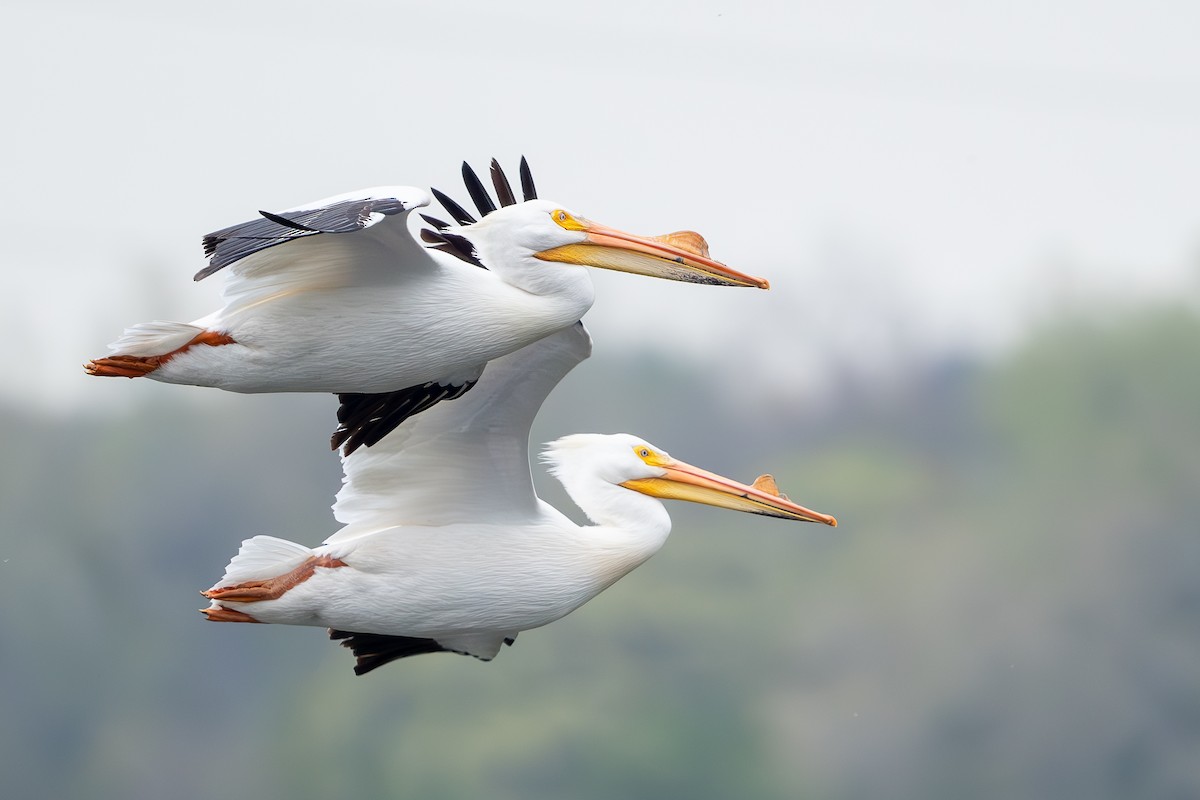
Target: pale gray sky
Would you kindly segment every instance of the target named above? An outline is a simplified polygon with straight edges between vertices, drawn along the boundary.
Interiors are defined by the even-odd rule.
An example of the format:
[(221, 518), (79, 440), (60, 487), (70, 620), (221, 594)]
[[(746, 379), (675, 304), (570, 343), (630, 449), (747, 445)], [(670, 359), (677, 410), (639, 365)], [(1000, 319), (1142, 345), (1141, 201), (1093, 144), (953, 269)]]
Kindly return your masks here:
[(610, 2), (599, 4), (212, 2), (187, 5), (135, 2), (8, 4), (0, 54), (8, 121), (0, 133), (5, 155), (0, 330), (21, 357), (22, 367), (0, 392), (47, 386), (58, 408), (102, 405), (128, 396), (129, 382), (85, 380), (80, 367), (129, 323), (155, 318), (191, 320), (215, 308), (219, 279), (193, 284), (201, 234), (254, 215), (359, 187), (383, 184), (435, 185), (459, 196), (458, 164), (498, 156), (511, 171), (521, 153), (530, 157), (541, 193), (595, 220), (646, 234), (691, 227), (707, 236), (715, 258), (773, 281), (771, 293), (688, 286), (618, 275), (597, 275), (598, 300), (588, 319), (598, 351), (641, 342), (699, 359), (772, 392), (800, 392), (832, 360), (877, 365), (896, 353), (1002, 347), (1066, 295), (1143, 298), (1195, 290), (1200, 233), (1200, 48), (1200, 7), (1193, 3), (824, 3)]

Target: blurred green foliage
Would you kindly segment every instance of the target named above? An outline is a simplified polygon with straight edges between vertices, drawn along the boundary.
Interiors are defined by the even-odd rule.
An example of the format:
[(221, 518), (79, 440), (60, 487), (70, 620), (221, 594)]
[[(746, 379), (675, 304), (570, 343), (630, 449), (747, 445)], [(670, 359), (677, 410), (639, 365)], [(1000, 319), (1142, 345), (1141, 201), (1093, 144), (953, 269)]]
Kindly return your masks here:
[[(543, 440), (572, 430), (634, 431), (694, 463), (746, 478), (769, 469), (794, 499), (840, 517), (836, 532), (675, 504), (675, 533), (664, 552), (577, 613), (545, 629), (525, 633), (491, 665), (451, 655), (422, 656), (355, 679), (350, 656), (314, 629), (205, 624), (195, 610), (242, 537), (265, 532), (314, 544), (336, 528), (328, 511), (340, 472), (324, 446), (334, 402), (323, 397), (225, 397), (206, 391), (157, 386), (124, 416), (51, 419), (30, 408), (8, 408), (0, 424), (6, 453), (0, 485), (3, 555), (0, 559), (0, 765), (7, 797), (154, 798), (270, 797), (721, 798), (1174, 798), (1200, 795), (1200, 426), (1200, 320), (1185, 308), (1156, 308), (1112, 319), (1072, 318), (1045, 329), (1000, 362), (914, 365), (901, 384), (847, 387), (829, 412), (764, 413), (734, 406), (701, 375), (652, 361), (588, 361), (559, 388), (534, 432)], [(642, 405), (622, 391), (597, 403), (594, 389), (635, 380)], [(544, 483), (548, 499), (563, 507), (562, 492)]]

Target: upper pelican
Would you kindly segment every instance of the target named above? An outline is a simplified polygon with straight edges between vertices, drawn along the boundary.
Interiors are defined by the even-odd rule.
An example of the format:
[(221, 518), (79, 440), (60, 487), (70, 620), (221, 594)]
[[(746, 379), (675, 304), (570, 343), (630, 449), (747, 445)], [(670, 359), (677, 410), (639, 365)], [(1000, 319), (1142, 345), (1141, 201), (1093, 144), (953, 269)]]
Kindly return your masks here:
[(489, 660), (521, 631), (545, 625), (581, 606), (657, 552), (667, 539), (671, 521), (659, 498), (687, 500), (770, 516), (836, 525), (835, 518), (799, 506), (780, 494), (768, 475), (747, 486), (681, 462), (643, 439), (628, 434), (567, 436), (551, 444), (543, 458), (593, 524), (580, 527), (535, 495), (528, 462), (529, 426), (549, 391), (590, 352), (590, 340), (581, 322), (491, 363), (472, 393), (406, 421), (371, 448), (343, 456), (344, 482), (334, 506), (335, 517), (345, 525), (315, 549), (265, 535), (245, 540), (218, 583), (203, 594), (212, 602), (203, 612), (211, 620), (329, 626), (330, 635), (355, 651), (358, 675), (403, 656), (447, 650)]
[[(524, 158), (520, 169), (524, 201), (519, 203), (495, 160), (491, 172), (501, 205), (498, 210), (466, 163), (463, 175), (483, 217), (477, 221), (436, 190), (459, 225), (425, 219), (439, 229), (422, 231), (429, 249), (416, 242), (406, 223), (412, 209), (429, 205), (430, 195), (413, 187), (381, 187), (333, 197), (220, 230), (203, 238), (209, 265), (194, 276), (198, 280), (225, 269), (224, 308), (190, 323), (159, 321), (134, 325), (110, 346), (111, 354), (84, 365), (91, 375), (153, 378), (164, 382), (210, 386), (238, 392), (318, 391), (350, 395), (348, 415), (383, 406), (397, 421), (442, 399), (459, 396), (477, 381), (486, 363), (578, 321), (593, 303), (593, 288), (584, 265), (692, 282), (768, 288), (768, 281), (740, 273), (710, 258), (704, 240), (692, 231), (644, 238), (589, 221), (556, 202), (538, 199)], [(397, 393), (389, 398), (361, 398), (361, 394)]]

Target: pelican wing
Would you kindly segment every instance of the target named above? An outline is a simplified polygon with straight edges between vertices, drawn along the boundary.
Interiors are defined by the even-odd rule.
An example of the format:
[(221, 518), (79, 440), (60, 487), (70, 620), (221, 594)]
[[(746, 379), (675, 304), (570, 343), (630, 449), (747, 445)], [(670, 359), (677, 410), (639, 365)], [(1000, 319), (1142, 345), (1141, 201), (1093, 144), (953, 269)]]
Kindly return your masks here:
[(436, 269), (436, 263), (407, 230), (408, 211), (428, 205), (431, 199), (424, 190), (412, 187), (388, 186), (356, 191), (275, 213), (262, 211), (260, 218), (216, 231), (205, 236), (202, 243), (210, 263), (193, 277), (198, 281), (228, 267), (231, 275), (224, 289), (225, 298), (249, 302), (290, 290), (321, 289), (388, 283), (403, 279), (406, 272)]
[(437, 525), (473, 521), (528, 520), (538, 513), (538, 501), (533, 488), (528, 452), (531, 423), (549, 393), (573, 367), (591, 355), (591, 339), (581, 322), (487, 364), (475, 388), (452, 402), (442, 403), (408, 419), (372, 447), (362, 447), (343, 457), (344, 480), (332, 510), (345, 527), (327, 540), (329, 544), (399, 525)]

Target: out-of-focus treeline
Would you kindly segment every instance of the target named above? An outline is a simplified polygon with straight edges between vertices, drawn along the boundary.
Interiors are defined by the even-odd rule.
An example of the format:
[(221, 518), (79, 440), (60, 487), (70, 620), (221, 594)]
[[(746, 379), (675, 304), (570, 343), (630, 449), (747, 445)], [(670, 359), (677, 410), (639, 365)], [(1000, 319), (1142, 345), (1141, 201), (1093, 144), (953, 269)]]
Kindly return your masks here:
[[(620, 362), (600, 353), (563, 382), (534, 431), (540, 440), (579, 430), (636, 432), (691, 462), (745, 479), (770, 470), (793, 499), (840, 517), (837, 531), (674, 504), (675, 533), (662, 553), (579, 612), (545, 629), (528, 632), (490, 665), (451, 655), (421, 656), (355, 679), (350, 656), (314, 629), (205, 623), (195, 609), (243, 537), (265, 532), (314, 544), (336, 528), (328, 509), (341, 471), (326, 446), (335, 404), (325, 397), (225, 397), (209, 391), (157, 385), (124, 414), (45, 418), (35, 403), (3, 409), (0, 582), (0, 767), (6, 797), (109, 798), (320, 797), (663, 798), (1182, 798), (1200, 793), (1200, 321), (1182, 304), (1108, 316), (1066, 315), (996, 361), (914, 364), (885, 386), (856, 382), (822, 410), (763, 408), (705, 375), (649, 359)], [(566, 504), (558, 489), (540, 480), (552, 502)]]

